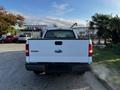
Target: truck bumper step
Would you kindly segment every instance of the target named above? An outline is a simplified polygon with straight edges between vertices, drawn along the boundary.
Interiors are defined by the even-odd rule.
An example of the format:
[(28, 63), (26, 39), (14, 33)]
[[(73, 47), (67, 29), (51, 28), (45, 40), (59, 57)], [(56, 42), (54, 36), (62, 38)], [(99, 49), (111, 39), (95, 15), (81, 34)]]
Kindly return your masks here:
[(89, 64), (87, 63), (26, 63), (25, 66), (27, 70), (32, 71), (38, 71), (53, 72), (73, 72), (86, 71), (90, 70)]

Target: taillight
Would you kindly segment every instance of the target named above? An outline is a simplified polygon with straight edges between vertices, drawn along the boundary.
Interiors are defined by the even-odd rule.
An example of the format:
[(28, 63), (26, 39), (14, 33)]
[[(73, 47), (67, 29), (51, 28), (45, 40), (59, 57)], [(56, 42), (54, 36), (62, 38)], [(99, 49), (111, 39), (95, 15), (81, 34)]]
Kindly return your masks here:
[(93, 55), (93, 45), (91, 44), (89, 44), (89, 50), (88, 54), (89, 52), (89, 57)]
[(29, 44), (26, 44), (26, 56), (29, 56)]

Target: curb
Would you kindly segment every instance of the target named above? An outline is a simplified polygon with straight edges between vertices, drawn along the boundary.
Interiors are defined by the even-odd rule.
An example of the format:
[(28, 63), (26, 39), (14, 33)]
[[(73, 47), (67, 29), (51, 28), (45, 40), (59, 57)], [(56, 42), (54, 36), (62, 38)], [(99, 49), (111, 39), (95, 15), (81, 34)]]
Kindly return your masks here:
[(91, 71), (93, 74), (97, 79), (98, 80), (99, 80), (104, 87), (108, 90), (116, 90), (114, 89), (113, 88), (113, 87), (107, 83), (108, 82), (100, 78), (98, 74), (95, 73), (92, 69), (91, 67)]

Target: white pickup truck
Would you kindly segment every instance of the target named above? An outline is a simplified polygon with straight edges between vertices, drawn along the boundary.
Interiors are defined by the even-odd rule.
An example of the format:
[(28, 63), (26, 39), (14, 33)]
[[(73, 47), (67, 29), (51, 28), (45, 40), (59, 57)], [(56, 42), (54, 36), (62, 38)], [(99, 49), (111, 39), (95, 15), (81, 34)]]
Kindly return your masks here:
[(46, 30), (43, 34), (42, 38), (40, 39), (29, 39), (26, 44), (26, 61), (25, 66), (27, 70), (32, 71), (36, 74), (38, 74), (42, 72), (47, 72), (45, 73), (54, 72), (58, 73), (65, 72), (73, 72), (84, 73), (89, 70), (89, 66), (92, 62), (92, 57), (93, 51), (92, 44), (91, 40), (87, 39), (78, 39), (78, 37), (74, 30), (70, 29), (49, 29), (51, 30)]

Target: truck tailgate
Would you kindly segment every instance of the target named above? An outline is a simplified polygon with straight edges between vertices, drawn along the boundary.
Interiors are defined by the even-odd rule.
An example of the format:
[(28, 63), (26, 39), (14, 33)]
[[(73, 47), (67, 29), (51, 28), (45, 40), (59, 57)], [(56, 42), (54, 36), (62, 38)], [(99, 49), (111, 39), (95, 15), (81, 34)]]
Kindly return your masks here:
[(74, 62), (75, 63), (81, 62), (79, 63), (85, 63), (89, 61), (88, 51), (89, 41), (90, 40), (28, 40), (29, 48), (29, 62), (54, 62), (52, 63), (57, 62), (69, 63), (67, 62), (72, 63)]

